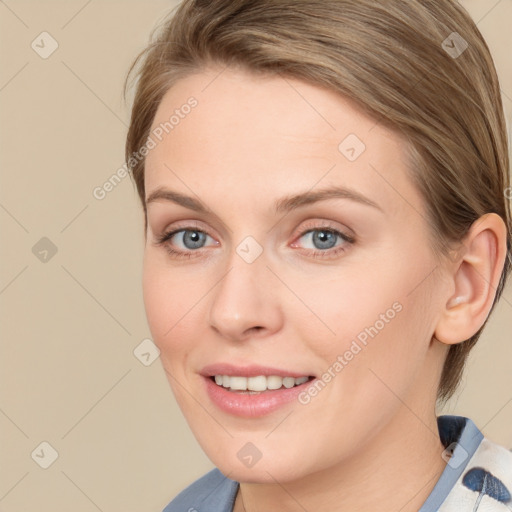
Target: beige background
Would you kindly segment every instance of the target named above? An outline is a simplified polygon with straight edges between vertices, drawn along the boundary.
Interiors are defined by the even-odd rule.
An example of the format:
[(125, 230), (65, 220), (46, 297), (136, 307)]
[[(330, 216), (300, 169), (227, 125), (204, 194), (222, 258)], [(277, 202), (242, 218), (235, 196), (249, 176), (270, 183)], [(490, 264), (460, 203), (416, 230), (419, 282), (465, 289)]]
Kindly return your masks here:
[[(170, 1), (36, 1), (10, 0), (0, 2), (1, 64), (0, 68), (1, 160), (0, 226), (2, 230), (0, 290), (2, 330), (0, 405), (0, 510), (6, 512), (160, 511), (179, 490), (213, 467), (196, 443), (174, 401), (158, 359), (148, 367), (142, 364), (132, 351), (149, 336), (141, 294), (142, 214), (133, 184), (127, 177), (102, 201), (93, 198), (92, 189), (103, 184), (123, 163), (123, 149), (129, 112), (121, 100), (122, 81), (132, 59), (144, 45), (154, 24), (175, 4)], [(489, 438), (512, 449), (512, 400), (511, 367), (512, 289), (510, 284), (470, 362), (461, 390), (444, 411), (469, 416)], [(491, 46), (501, 80), (508, 123), (512, 120), (511, 0), (469, 0), (464, 2)], [(42, 31), (48, 31), (60, 46), (45, 60), (30, 45)], [(58, 250), (43, 263), (32, 250), (46, 236)], [(58, 459), (45, 470), (37, 464), (50, 460), (50, 449), (38, 446), (45, 440), (58, 452)]]

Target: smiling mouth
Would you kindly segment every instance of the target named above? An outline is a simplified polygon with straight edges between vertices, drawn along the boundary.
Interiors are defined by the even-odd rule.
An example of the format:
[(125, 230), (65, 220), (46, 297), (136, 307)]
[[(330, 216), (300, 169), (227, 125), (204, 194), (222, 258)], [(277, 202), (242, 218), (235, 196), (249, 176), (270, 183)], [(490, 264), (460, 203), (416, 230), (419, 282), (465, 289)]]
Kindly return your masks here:
[(208, 377), (219, 386), (228, 391), (245, 394), (254, 394), (275, 391), (282, 389), (288, 389), (302, 385), (314, 379), (314, 376), (305, 376), (297, 378), (291, 377), (269, 376), (262, 375), (253, 377), (218, 375)]

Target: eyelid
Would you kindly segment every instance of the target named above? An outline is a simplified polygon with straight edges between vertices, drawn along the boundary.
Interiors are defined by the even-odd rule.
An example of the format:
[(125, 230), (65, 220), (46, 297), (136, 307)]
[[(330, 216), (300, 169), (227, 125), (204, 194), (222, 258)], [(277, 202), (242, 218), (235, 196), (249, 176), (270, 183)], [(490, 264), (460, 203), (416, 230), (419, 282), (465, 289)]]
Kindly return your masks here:
[(355, 242), (356, 240), (355, 236), (353, 235), (353, 231), (346, 227), (340, 227), (338, 223), (335, 223), (326, 219), (321, 220), (308, 221), (300, 225), (300, 229), (297, 230), (296, 234), (293, 235), (294, 241), (298, 238), (303, 236), (310, 231), (319, 230), (323, 229), (327, 231), (331, 230), (339, 233), (344, 236), (347, 240), (351, 242)]
[(182, 230), (195, 230), (203, 232), (212, 238), (214, 238), (210, 233), (211, 229), (208, 227), (207, 229), (200, 221), (192, 220), (185, 220), (181, 221), (178, 221), (171, 226), (161, 230), (161, 235), (157, 236), (157, 238), (161, 238), (171, 233), (175, 233)]
[[(340, 227), (339, 223), (326, 219), (316, 219), (299, 224), (299, 226), (293, 233), (292, 238), (295, 239), (298, 237), (304, 236), (308, 230), (323, 229), (331, 229), (335, 231), (339, 231), (349, 239), (354, 242), (355, 240), (352, 230), (346, 226)], [(216, 238), (210, 234), (210, 228), (204, 228), (201, 221), (193, 220), (182, 220), (174, 224), (172, 228), (167, 228), (162, 230), (162, 234), (156, 238), (161, 238), (181, 230), (186, 230), (195, 229), (204, 233), (212, 238)]]

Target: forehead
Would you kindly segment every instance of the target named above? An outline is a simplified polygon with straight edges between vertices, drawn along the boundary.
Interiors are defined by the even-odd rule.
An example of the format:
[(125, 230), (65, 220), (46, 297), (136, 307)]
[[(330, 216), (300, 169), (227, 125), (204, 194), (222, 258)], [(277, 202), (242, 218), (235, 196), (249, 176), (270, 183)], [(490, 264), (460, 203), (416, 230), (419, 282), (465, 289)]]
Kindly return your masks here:
[[(365, 114), (350, 102), (333, 91), (286, 77), (261, 77), (228, 68), (207, 70), (180, 80), (166, 93), (160, 104), (150, 131), (161, 131), (161, 139), (147, 156), (145, 181), (146, 195), (159, 186), (166, 185), (186, 191), (184, 185), (207, 194), (245, 191), (248, 198), (260, 191), (260, 197), (278, 197), (280, 189), (284, 193), (322, 185), (349, 185), (381, 203), (397, 202), (398, 194), (409, 196), (411, 202), (420, 200), (407, 179), (403, 139)], [(183, 107), (191, 103), (190, 97), (196, 102), (193, 108)], [(187, 183), (180, 183), (178, 176), (183, 177)]]

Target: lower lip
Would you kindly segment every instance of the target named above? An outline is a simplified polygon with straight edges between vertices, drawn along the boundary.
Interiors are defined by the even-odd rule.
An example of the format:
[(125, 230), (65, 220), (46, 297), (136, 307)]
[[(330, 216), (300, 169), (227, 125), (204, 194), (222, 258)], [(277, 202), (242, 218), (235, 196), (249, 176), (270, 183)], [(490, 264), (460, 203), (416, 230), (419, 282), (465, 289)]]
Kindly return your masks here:
[(223, 411), (241, 417), (252, 418), (262, 416), (273, 412), (283, 406), (298, 399), (297, 396), (317, 379), (312, 379), (297, 386), (290, 388), (281, 388), (277, 390), (268, 390), (263, 392), (252, 394), (230, 391), (223, 387), (218, 385), (210, 377), (204, 377), (206, 384), (206, 390), (211, 400)]

